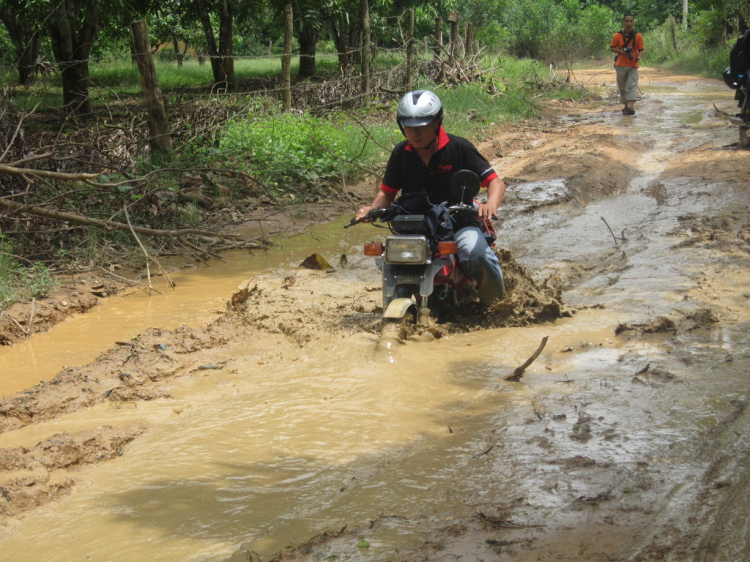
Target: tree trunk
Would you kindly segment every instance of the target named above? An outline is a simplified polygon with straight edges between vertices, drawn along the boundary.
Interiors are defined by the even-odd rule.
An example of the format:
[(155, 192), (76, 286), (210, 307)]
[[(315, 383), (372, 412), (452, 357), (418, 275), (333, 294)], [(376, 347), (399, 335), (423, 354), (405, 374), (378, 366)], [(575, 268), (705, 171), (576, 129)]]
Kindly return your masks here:
[(16, 52), (19, 84), (24, 85), (30, 84), (34, 79), (36, 67), (36, 61), (40, 51), (41, 41), (41, 34), (37, 32), (34, 23), (21, 16), (13, 6), (6, 5), (0, 13), (0, 18), (7, 30)]
[(298, 76), (301, 78), (308, 78), (314, 76), (316, 72), (316, 46), (319, 36), (317, 32), (309, 26), (303, 26), (299, 33), (300, 55), (299, 71)]
[(235, 83), (232, 31), (234, 10), (231, 4), (226, 0), (219, 0), (219, 7), (220, 26), (219, 31), (219, 49), (222, 57), (221, 64), (223, 79), (226, 82), (227, 88), (233, 87)]
[(152, 154), (161, 154), (169, 159), (171, 151), (171, 132), (165, 103), (160, 89), (151, 51), (147, 28), (145, 20), (140, 20), (131, 23), (132, 36), (138, 55), (138, 66), (141, 77), (142, 89), (146, 100), (146, 104), (149, 121), (149, 145)]
[(362, 35), (362, 54), (361, 58), (362, 78), (362, 88), (364, 95), (364, 103), (369, 104), (370, 86), (370, 29), (369, 6), (368, 0), (360, 0)]
[(207, 5), (205, 0), (195, 0), (197, 5), (204, 31), (215, 84), (221, 84), (228, 88), (234, 84), (234, 73), (232, 39), (232, 30), (233, 10), (226, 0), (220, 0), (218, 7), (220, 21), (219, 38), (219, 44), (218, 49), (216, 42)]
[(414, 8), (409, 8), (409, 14), (407, 35), (406, 42), (406, 91), (412, 91), (414, 70), (413, 65), (413, 40), (415, 21), (415, 12)]
[(100, 8), (102, 0), (92, 0), (88, 3), (86, 13), (83, 21), (78, 21), (75, 17), (75, 11), (63, 0), (57, 6), (50, 16), (48, 21), (51, 43), (61, 74), (63, 86), (63, 100), (66, 110), (71, 113), (86, 114), (91, 112), (88, 87), (88, 62), (92, 46), (101, 26)]
[(349, 36), (346, 31), (346, 27), (345, 15), (333, 16), (328, 18), (328, 22), (332, 37), (335, 45), (340, 66), (342, 73), (346, 76), (350, 75), (351, 64)]
[(291, 4), (284, 5), (284, 18), (285, 22), (284, 29), (284, 51), (282, 59), (282, 71), (284, 107), (287, 111), (291, 110), (291, 61), (293, 33), (293, 8)]
[(435, 56), (440, 56), (443, 41), (442, 24), (442, 18), (436, 17), (435, 20), (436, 25), (435, 30), (434, 40), (436, 44), (434, 52)]
[(215, 84), (223, 81), (218, 50), (211, 23), (210, 15), (204, 0), (196, 0), (196, 4), (198, 8), (205, 35), (209, 59), (211, 64)]
[[(183, 65), (184, 54), (180, 50), (179, 44), (179, 40), (176, 35), (173, 35), (173, 47), (175, 55), (177, 59), (178, 67), (182, 67)], [(187, 51), (187, 44), (186, 49)]]

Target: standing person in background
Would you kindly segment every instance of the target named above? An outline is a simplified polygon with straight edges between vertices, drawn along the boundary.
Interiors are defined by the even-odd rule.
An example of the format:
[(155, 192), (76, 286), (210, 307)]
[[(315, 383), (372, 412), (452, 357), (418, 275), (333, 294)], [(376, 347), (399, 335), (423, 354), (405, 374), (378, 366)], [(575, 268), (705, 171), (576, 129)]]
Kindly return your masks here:
[(623, 30), (614, 34), (610, 46), (610, 51), (616, 55), (614, 65), (616, 71), (617, 83), (620, 94), (620, 100), (624, 107), (622, 111), (623, 115), (635, 116), (634, 104), (638, 97), (637, 92), (639, 76), (639, 63), (644, 51), (644, 43), (641, 34), (634, 31), (634, 15), (626, 14), (623, 19)]

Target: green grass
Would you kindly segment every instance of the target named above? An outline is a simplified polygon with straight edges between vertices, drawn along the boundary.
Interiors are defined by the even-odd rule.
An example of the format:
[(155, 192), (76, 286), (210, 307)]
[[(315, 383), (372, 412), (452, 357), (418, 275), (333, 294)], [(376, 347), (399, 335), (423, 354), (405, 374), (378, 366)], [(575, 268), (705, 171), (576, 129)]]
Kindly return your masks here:
[[(208, 60), (202, 65), (195, 59), (186, 59), (181, 67), (174, 61), (166, 61), (157, 59), (154, 61), (160, 87), (165, 90), (204, 86), (209, 88), (213, 80), (212, 66)], [(103, 64), (92, 64), (90, 70), (90, 79), (95, 86), (140, 94), (140, 77), (137, 65), (121, 59)], [(234, 65), (235, 78), (239, 81), (246, 79), (275, 77), (281, 74), (281, 57), (276, 56), (267, 58), (236, 58)], [(318, 71), (334, 70), (338, 63), (335, 55), (318, 55), (316, 59)], [(292, 57), (291, 71), (294, 76), (299, 71), (299, 57)]]
[(47, 267), (39, 263), (30, 263), (28, 267), (23, 267), (16, 256), (12, 252), (13, 246), (0, 235), (0, 310), (4, 309), (17, 302), (27, 302), (32, 299), (44, 297), (55, 284), (55, 279)]

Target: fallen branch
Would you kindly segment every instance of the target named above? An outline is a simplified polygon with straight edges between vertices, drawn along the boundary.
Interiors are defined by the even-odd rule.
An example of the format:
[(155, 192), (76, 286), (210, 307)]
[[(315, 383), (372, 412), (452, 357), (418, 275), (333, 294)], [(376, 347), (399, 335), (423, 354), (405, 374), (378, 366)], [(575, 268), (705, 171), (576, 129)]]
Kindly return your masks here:
[[(43, 217), (62, 222), (67, 222), (87, 226), (93, 226), (109, 231), (124, 231), (131, 232), (131, 227), (123, 223), (106, 220), (102, 220), (76, 214), (51, 210), (39, 207), (27, 205), (4, 199), (0, 199), (0, 208), (16, 212)], [(191, 229), (165, 230), (134, 226), (133, 230), (140, 234), (153, 237), (164, 237), (179, 238), (192, 235), (226, 239), (243, 240), (242, 236), (238, 234), (219, 233), (210, 231)], [(267, 248), (267, 244), (255, 243), (255, 248), (262, 249)]]
[(27, 337), (31, 334), (33, 327), (33, 322), (35, 311), (35, 298), (33, 298), (31, 304), (31, 308), (30, 315), (28, 323), (28, 328)]
[(102, 174), (94, 173), (70, 173), (56, 172), (45, 170), (41, 170), (29, 168), (20, 168), (13, 166), (0, 164), (0, 173), (19, 176), (34, 176), (51, 179), (55, 179), (63, 181), (79, 181), (92, 180), (97, 178)]
[[(601, 219), (605, 224), (609, 230), (614, 239), (615, 245), (619, 245), (619, 243), (617, 238), (611, 228), (607, 222), (604, 218), (605, 217), (600, 217)], [(624, 235), (622, 238), (624, 242)]]
[(504, 380), (512, 382), (516, 382), (520, 380), (524, 373), (526, 368), (528, 368), (537, 358), (540, 355), (546, 344), (548, 339), (548, 336), (543, 337), (539, 346), (530, 358), (525, 361), (522, 365), (515, 369), (513, 373), (504, 379)]
[(150, 265), (151, 257), (141, 242), (133, 228), (126, 205), (124, 205), (123, 208), (127, 223), (130, 230), (138, 245), (144, 254), (146, 261), (146, 269), (148, 284), (149, 295), (151, 295), (151, 292), (155, 290), (152, 286), (151, 282), (150, 269)]
[(21, 330), (24, 335), (28, 338), (30, 334), (30, 331), (22, 327), (18, 321), (14, 318), (12, 316), (8, 315), (8, 316), (13, 323)]
[(720, 114), (728, 117), (732, 117), (732, 115), (725, 111), (718, 109), (718, 108), (714, 102), (713, 106), (716, 112)]

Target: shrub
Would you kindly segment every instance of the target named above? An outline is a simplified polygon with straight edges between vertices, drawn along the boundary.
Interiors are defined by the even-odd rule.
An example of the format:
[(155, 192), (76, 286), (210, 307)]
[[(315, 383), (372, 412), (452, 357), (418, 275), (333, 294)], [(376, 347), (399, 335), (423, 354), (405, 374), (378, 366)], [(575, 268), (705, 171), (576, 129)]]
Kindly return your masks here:
[(353, 167), (350, 161), (358, 155), (362, 146), (361, 135), (350, 125), (340, 122), (334, 117), (327, 119), (317, 118), (307, 114), (282, 113), (263, 117), (252, 117), (230, 123), (219, 144), (219, 150), (245, 164), (248, 172), (256, 177), (269, 187), (277, 187), (289, 184), (307, 185), (327, 179), (339, 178)]

